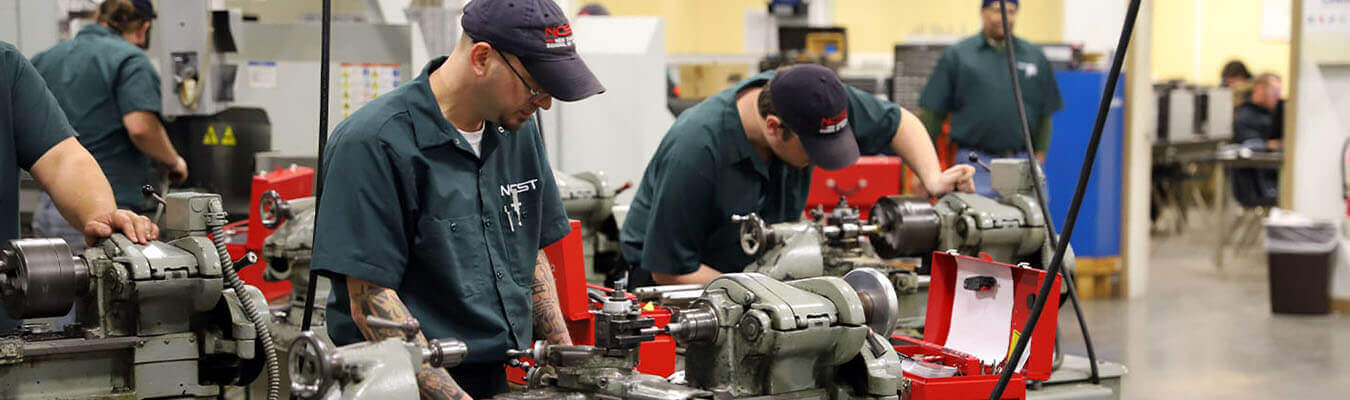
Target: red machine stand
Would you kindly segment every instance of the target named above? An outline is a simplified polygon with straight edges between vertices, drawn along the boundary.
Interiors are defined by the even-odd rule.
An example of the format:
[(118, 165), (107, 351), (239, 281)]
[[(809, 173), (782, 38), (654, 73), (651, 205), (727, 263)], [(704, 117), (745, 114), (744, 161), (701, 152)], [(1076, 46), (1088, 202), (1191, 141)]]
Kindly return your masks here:
[[(238, 259), (250, 251), (261, 256), (264, 240), (275, 231), (262, 226), (261, 218), (257, 213), (262, 194), (269, 190), (275, 190), (283, 200), (288, 200), (311, 196), (313, 192), (314, 180), (314, 170), (308, 167), (292, 166), (288, 168), (281, 168), (253, 177), (250, 195), (249, 219), (225, 226), (230, 239), (227, 244), (227, 250), (232, 258)], [(240, 278), (249, 284), (259, 288), (266, 298), (270, 301), (286, 296), (291, 290), (290, 281), (270, 282), (263, 279), (263, 272), (266, 268), (266, 260), (260, 258), (258, 263), (244, 268), (239, 271)]]
[(845, 195), (850, 205), (859, 208), (862, 218), (866, 219), (871, 207), (877, 199), (885, 196), (902, 193), (901, 180), (902, 163), (898, 157), (880, 156), (865, 156), (859, 158), (856, 164), (840, 170), (830, 171), (815, 167), (812, 173), (812, 180), (806, 206), (807, 212), (820, 206), (827, 212), (831, 211), (838, 203), (841, 192)]
[[(911, 379), (910, 400), (986, 400), (1000, 377), (990, 368), (982, 367), (978, 359), (961, 351), (945, 347), (952, 324), (953, 303), (958, 290), (965, 290), (960, 282), (956, 282), (958, 259), (1005, 267), (1012, 270), (1014, 300), (1009, 338), (1009, 354), (1018, 339), (1026, 321), (1030, 315), (1032, 303), (1046, 275), (1045, 271), (994, 262), (986, 254), (979, 258), (935, 252), (933, 256), (932, 279), (930, 283), (924, 337), (922, 341), (898, 335), (891, 337), (907, 344), (895, 345), (897, 352), (922, 360), (957, 368), (962, 376), (927, 378), (906, 373), (905, 377)], [(1003, 395), (1003, 399), (1026, 399), (1026, 380), (1046, 381), (1051, 375), (1058, 308), (1058, 301), (1048, 301), (1040, 316), (1028, 350), (1029, 354), (1023, 369), (1014, 374)], [(1056, 275), (1050, 293), (1059, 294), (1061, 282)]]
[[(594, 333), (593, 310), (598, 310), (599, 304), (592, 301), (587, 294), (588, 287), (609, 293), (609, 288), (588, 284), (586, 280), (580, 221), (571, 220), (571, 232), (562, 239), (543, 249), (553, 269), (560, 307), (574, 345), (594, 345)], [(675, 341), (668, 335), (657, 335), (655, 340), (640, 344), (638, 372), (667, 377), (675, 372)], [(669, 310), (650, 304), (643, 308), (642, 315), (654, 318), (657, 327), (663, 328), (670, 320), (671, 314)], [(518, 384), (524, 384), (525, 371), (515, 367), (506, 367), (508, 381)]]

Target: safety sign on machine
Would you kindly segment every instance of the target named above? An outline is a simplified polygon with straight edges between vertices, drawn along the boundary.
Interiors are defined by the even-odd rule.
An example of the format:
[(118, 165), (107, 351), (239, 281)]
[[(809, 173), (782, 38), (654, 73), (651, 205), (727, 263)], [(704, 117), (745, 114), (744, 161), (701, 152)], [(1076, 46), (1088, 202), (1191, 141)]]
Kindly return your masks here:
[(225, 125), (222, 134), (218, 135), (214, 125), (208, 125), (206, 132), (203, 136), (202, 144), (206, 146), (226, 146), (233, 147), (238, 143), (233, 129), (231, 125)]

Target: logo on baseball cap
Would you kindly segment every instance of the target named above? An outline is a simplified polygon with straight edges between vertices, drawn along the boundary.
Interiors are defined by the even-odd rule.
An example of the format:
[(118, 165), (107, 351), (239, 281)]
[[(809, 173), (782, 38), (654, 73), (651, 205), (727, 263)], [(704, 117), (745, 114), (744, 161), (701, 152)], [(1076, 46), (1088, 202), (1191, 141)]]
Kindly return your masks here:
[(819, 133), (823, 135), (837, 133), (843, 130), (847, 125), (847, 108), (834, 117), (821, 118)]
[(552, 96), (563, 101), (577, 101), (606, 91), (576, 52), (572, 29), (563, 12), (553, 0), (473, 0), (466, 4), (461, 22), (466, 34), (475, 40), (487, 42), (499, 50), (517, 56), (531, 76)]
[(848, 121), (848, 95), (842, 83), (832, 71), (822, 66), (813, 64), (795, 65), (775, 75), (769, 83), (770, 97), (777, 115), (798, 136), (812, 162), (824, 169), (835, 170), (847, 167), (856, 162), (860, 155), (856, 140)]
[(550, 48), (570, 47), (574, 46), (573, 40), (571, 36), (572, 32), (569, 24), (557, 26), (544, 28), (545, 38), (545, 47)]

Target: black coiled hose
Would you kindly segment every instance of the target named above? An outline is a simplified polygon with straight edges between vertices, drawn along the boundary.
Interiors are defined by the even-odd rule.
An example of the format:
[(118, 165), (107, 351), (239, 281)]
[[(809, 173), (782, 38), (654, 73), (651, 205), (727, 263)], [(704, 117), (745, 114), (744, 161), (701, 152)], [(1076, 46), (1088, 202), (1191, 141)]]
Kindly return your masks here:
[(263, 348), (267, 371), (268, 387), (267, 400), (278, 400), (280, 395), (279, 391), (281, 383), (280, 368), (275, 345), (269, 329), (267, 315), (258, 310), (245, 296), (245, 284), (238, 275), (226, 248), (224, 227), (225, 213), (218, 201), (211, 203), (213, 215), (207, 220), (212, 242), (216, 249), (222, 265), (227, 285), (234, 291), (248, 318), (253, 324)]

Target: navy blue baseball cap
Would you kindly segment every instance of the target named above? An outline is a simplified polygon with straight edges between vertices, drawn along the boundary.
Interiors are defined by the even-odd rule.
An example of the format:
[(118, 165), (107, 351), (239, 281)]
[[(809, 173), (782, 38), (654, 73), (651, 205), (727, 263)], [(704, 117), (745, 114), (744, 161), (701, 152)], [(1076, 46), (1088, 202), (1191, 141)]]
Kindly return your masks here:
[[(1000, 0), (981, 0), (981, 9), (989, 7), (992, 5), (997, 6), (999, 1)], [(1019, 0), (1006, 0), (1008, 4), (1015, 5), (1019, 5)]]
[(130, 0), (131, 4), (136, 8), (138, 12), (149, 19), (156, 19), (157, 15), (152, 4), (150, 0)]
[(832, 70), (816, 64), (803, 64), (790, 67), (776, 74), (769, 83), (770, 95), (776, 114), (800, 139), (812, 163), (826, 170), (842, 169), (855, 163), (860, 156), (858, 146), (848, 119), (848, 106), (849, 100), (845, 87)]
[(499, 50), (517, 56), (531, 76), (552, 96), (563, 101), (577, 101), (606, 91), (576, 52), (571, 28), (564, 13), (553, 0), (473, 0), (466, 4), (461, 22), (466, 34), (475, 40), (487, 42)]

